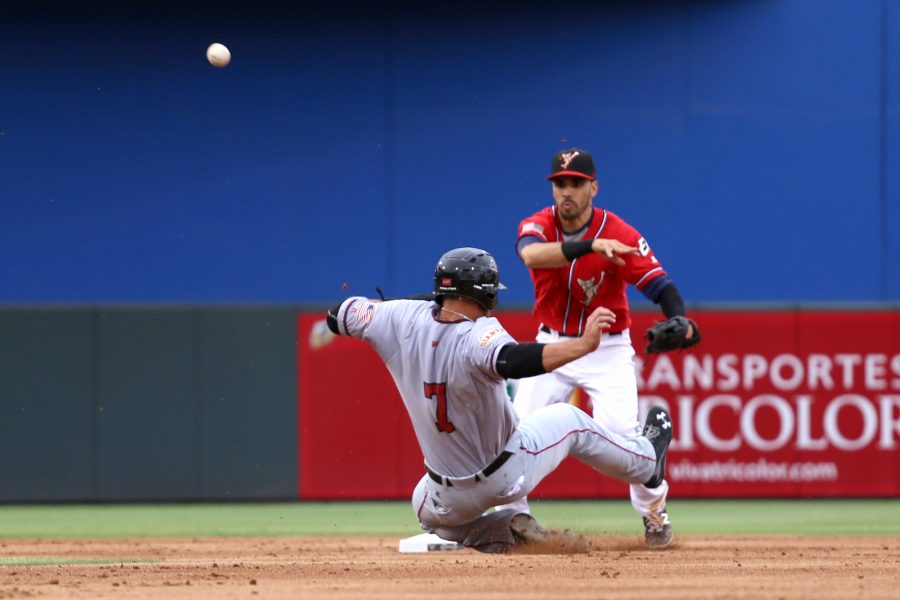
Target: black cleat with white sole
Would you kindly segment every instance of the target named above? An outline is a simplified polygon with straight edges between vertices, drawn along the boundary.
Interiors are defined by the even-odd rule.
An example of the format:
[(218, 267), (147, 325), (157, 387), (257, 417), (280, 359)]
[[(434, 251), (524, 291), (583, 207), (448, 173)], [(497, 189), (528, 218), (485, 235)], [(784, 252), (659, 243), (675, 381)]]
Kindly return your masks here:
[(652, 476), (643, 484), (648, 488), (655, 488), (662, 484), (665, 478), (666, 457), (668, 448), (673, 436), (673, 429), (671, 417), (667, 411), (661, 407), (653, 406), (647, 416), (642, 434), (651, 442), (656, 453), (657, 463)]

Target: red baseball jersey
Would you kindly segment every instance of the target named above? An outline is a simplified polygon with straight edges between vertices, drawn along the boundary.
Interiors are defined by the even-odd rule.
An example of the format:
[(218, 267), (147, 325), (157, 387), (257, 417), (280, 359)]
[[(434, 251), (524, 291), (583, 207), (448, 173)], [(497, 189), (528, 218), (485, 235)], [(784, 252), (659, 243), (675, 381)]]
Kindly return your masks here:
[[(639, 249), (639, 256), (623, 256), (625, 265), (619, 266), (596, 253), (586, 254), (561, 267), (529, 269), (535, 290), (534, 316), (543, 324), (566, 335), (581, 335), (587, 316), (597, 307), (603, 306), (614, 311), (617, 319), (610, 332), (618, 332), (630, 327), (630, 317), (625, 284), (632, 284), (640, 291), (652, 280), (666, 273), (641, 234), (617, 215), (607, 210), (594, 208), (590, 224), (579, 239), (583, 240), (599, 238), (614, 239)], [(546, 242), (565, 242), (555, 206), (550, 206), (525, 219), (519, 224), (518, 239), (531, 236)]]

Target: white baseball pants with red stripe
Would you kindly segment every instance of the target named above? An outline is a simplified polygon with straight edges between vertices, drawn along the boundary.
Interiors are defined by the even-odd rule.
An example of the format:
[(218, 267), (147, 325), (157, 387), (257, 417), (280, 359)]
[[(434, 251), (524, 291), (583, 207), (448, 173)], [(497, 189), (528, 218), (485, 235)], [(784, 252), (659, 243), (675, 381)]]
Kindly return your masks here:
[[(593, 406), (593, 419), (618, 435), (629, 437), (640, 435), (642, 429), (639, 419), (638, 399), (633, 348), (629, 330), (625, 330), (619, 335), (604, 334), (597, 350), (552, 372), (536, 377), (519, 380), (514, 397), (514, 406), (521, 419), (546, 405), (568, 402), (574, 390), (581, 387), (590, 398)], [(660, 509), (665, 504), (669, 484), (664, 481), (658, 488), (649, 489), (639, 484), (632, 484), (630, 488), (631, 503), (638, 514), (645, 516)], [(539, 331), (535, 341), (542, 343), (553, 343), (563, 339), (555, 332)], [(502, 508), (514, 508), (521, 512), (529, 512), (526, 499)]]
[(600, 425), (582, 410), (569, 404), (560, 403), (540, 409), (522, 419), (504, 449), (514, 454), (498, 469), (486, 477), (482, 475), (459, 478), (442, 477), (440, 484), (427, 474), (418, 483), (413, 494), (413, 507), (420, 522), (425, 528), (435, 530), (444, 539), (464, 539), (465, 527), (491, 507), (521, 500), (569, 455), (608, 476), (627, 483), (642, 483), (651, 477), (656, 465), (656, 455), (652, 444), (642, 436), (623, 437)]

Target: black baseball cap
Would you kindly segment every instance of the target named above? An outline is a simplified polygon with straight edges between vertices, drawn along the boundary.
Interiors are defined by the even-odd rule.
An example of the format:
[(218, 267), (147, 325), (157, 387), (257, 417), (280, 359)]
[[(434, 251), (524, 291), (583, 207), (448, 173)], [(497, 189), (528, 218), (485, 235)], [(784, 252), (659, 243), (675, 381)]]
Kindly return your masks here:
[(557, 153), (552, 160), (551, 165), (551, 172), (546, 180), (551, 180), (557, 177), (567, 176), (585, 178), (585, 179), (594, 180), (596, 176), (596, 172), (592, 156), (587, 151), (575, 148), (571, 148)]

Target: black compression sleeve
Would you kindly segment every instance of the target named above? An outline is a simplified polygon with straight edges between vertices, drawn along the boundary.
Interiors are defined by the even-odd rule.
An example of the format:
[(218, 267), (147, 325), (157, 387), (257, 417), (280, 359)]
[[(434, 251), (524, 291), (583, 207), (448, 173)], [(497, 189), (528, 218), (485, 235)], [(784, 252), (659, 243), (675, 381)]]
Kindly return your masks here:
[(581, 240), (577, 241), (565, 241), (561, 243), (561, 249), (563, 254), (568, 261), (572, 261), (579, 257), (587, 254), (592, 251), (592, 244), (593, 240)]
[(543, 366), (542, 355), (544, 344), (538, 343), (524, 343), (520, 344), (509, 344), (502, 347), (499, 352), (497, 362), (497, 372), (504, 378), (516, 379), (535, 376), (546, 372)]
[(663, 288), (657, 301), (662, 310), (664, 315), (668, 318), (679, 315), (681, 316), (685, 315), (685, 308), (683, 300), (675, 284), (671, 283)]

